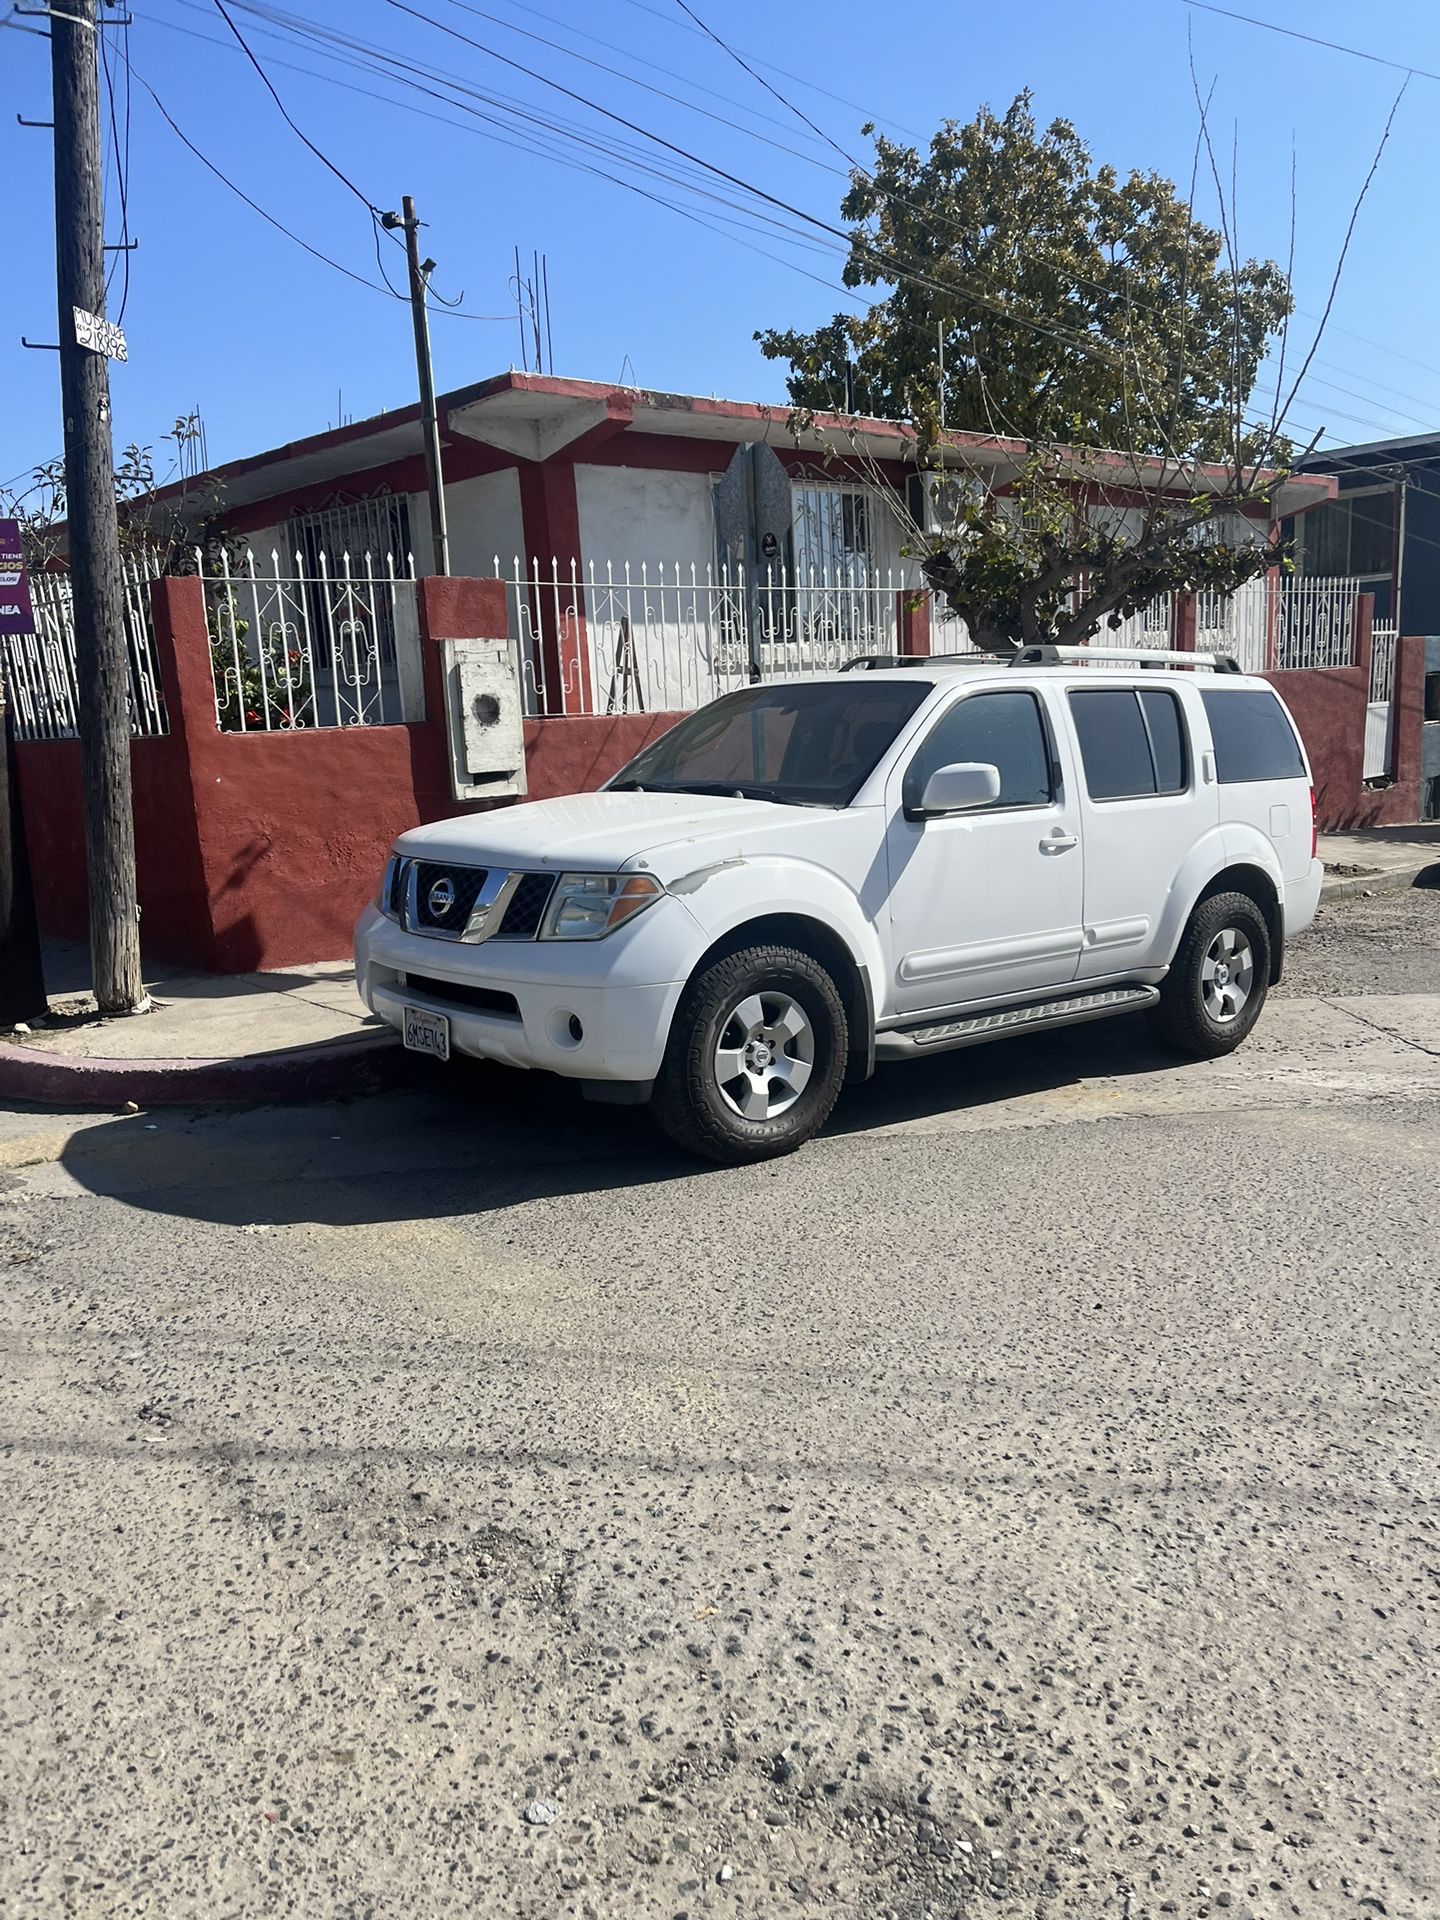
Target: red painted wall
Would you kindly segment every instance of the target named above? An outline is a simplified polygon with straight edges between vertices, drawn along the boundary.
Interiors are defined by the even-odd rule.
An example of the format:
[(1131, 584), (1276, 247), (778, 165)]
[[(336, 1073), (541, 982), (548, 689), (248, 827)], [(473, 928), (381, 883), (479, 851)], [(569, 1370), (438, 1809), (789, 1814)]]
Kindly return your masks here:
[(1302, 736), (1316, 782), (1317, 812), (1322, 831), (1410, 823), (1420, 816), (1420, 727), (1423, 714), (1423, 639), (1409, 638), (1400, 641), (1396, 659), (1394, 776), (1390, 785), (1366, 789), (1362, 779), (1364, 735), (1369, 685), (1369, 665), (1313, 671), (1279, 671), (1266, 675), (1288, 705)]
[[(428, 719), (395, 727), (242, 735), (216, 729), (203, 589), (195, 579), (171, 579), (153, 586), (156, 636), (171, 734), (131, 745), (143, 942), (148, 956), (229, 973), (348, 957), (354, 920), (371, 894), (394, 836), (415, 824), (468, 811), (451, 797), (444, 726), (439, 641), (448, 637), (504, 635), (508, 624), (502, 583), (428, 578), (417, 585)], [(1270, 676), (1296, 717), (1317, 776), (1321, 824), (1328, 828), (1409, 821), (1418, 815), (1420, 728), (1423, 709), (1423, 640), (1404, 640), (1396, 657), (1397, 747), (1394, 784), (1366, 792), (1360, 779), (1369, 666)], [(80, 939), (86, 930), (79, 745), (64, 741), (23, 743), (17, 752), (41, 923), (51, 933)], [(594, 789), (680, 716), (665, 713), (542, 719), (526, 722), (526, 751), (531, 799)]]
[[(132, 741), (131, 764), (142, 938), (147, 955), (199, 967), (209, 964), (208, 919), (205, 909), (205, 880), (185, 754), (171, 737)], [(43, 930), (60, 938), (83, 940), (88, 937), (88, 893), (85, 867), (80, 748), (76, 740), (19, 743), (16, 753), (39, 914)]]
[[(428, 719), (393, 727), (244, 734), (219, 732), (215, 724), (202, 588), (196, 580), (158, 581), (153, 591), (157, 645), (172, 732), (131, 744), (142, 938), (147, 957), (228, 973), (348, 958), (355, 919), (373, 892), (392, 840), (409, 826), (505, 802), (463, 807), (451, 794), (443, 720), (439, 640), (507, 632), (504, 585), (485, 581), (426, 579), (418, 586)], [(40, 917), (45, 931), (68, 939), (86, 937), (87, 905), (78, 742), (24, 742), (17, 751)], [(531, 798), (542, 798), (596, 787), (679, 716), (637, 714), (530, 721), (525, 730)]]

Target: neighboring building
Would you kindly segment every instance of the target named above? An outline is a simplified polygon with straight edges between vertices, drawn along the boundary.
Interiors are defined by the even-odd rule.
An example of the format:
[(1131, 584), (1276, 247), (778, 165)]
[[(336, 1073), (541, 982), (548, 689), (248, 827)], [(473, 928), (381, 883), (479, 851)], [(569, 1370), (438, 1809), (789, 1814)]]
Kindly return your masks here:
[(1410, 634), (1440, 635), (1440, 432), (1371, 442), (1314, 454), (1302, 463), (1302, 471), (1336, 476), (1338, 496), (1293, 522), (1296, 568), (1305, 577), (1349, 578), (1374, 597), (1375, 621)]

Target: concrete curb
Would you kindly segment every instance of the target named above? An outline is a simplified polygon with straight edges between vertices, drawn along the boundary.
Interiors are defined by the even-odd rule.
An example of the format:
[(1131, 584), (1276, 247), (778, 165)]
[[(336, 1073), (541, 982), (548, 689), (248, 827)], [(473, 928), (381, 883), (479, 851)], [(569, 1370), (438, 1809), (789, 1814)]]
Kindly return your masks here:
[(48, 1054), (40, 1047), (0, 1042), (0, 1097), (71, 1109), (95, 1107), (222, 1104), (319, 1101), (382, 1090), (394, 1082), (403, 1054), (396, 1035), (369, 1033), (317, 1045), (236, 1058), (120, 1059)]
[(1408, 890), (1415, 886), (1422, 876), (1434, 870), (1440, 884), (1440, 859), (1430, 859), (1400, 868), (1383, 869), (1370, 874), (1325, 877), (1322, 886), (1322, 901), (1369, 892), (1377, 895)]

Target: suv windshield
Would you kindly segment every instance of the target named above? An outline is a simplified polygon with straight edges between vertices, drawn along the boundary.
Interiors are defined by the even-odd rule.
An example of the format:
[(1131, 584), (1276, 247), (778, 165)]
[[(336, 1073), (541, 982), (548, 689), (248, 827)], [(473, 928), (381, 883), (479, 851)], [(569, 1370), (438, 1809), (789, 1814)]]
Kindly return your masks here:
[(844, 680), (753, 687), (725, 696), (687, 718), (647, 748), (609, 783), (610, 790), (730, 794), (785, 803), (840, 807), (847, 805), (933, 686), (924, 680), (885, 681), (858, 675)]

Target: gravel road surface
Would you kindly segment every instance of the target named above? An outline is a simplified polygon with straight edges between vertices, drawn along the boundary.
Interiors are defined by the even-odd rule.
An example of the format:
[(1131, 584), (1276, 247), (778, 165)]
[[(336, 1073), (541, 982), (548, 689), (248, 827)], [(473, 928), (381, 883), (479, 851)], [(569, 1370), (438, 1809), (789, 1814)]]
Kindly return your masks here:
[(1251, 1044), (1230, 1062), (1175, 1068), (1130, 1024), (1081, 1028), (887, 1072), (846, 1100), (831, 1132), (794, 1159), (739, 1173), (700, 1169), (661, 1147), (644, 1118), (500, 1074), (344, 1106), (202, 1115), (0, 1115), (0, 1915), (411, 1920), (454, 1916), (1082, 1920), (1387, 1914), (1429, 1920), (1440, 1910), (1436, 1137), (1440, 1118), (1440, 894), (1329, 910)]

